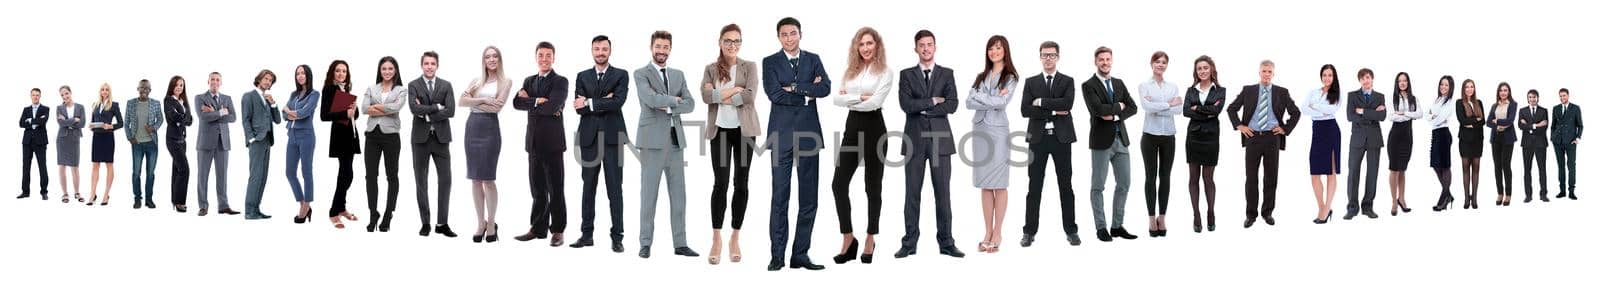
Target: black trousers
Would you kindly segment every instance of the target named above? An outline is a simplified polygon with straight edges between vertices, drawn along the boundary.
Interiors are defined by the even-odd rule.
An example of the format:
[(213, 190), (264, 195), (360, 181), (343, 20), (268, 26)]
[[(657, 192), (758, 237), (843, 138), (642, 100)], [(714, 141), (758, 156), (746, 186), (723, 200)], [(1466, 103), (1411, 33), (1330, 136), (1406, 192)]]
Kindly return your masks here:
[(853, 224), (851, 218), (851, 202), (849, 196), (850, 183), (858, 167), (865, 166), (865, 175), (864, 180), (868, 212), (868, 224), (867, 233), (874, 235), (879, 233), (879, 226), (882, 204), (882, 183), (885, 164), (883, 159), (887, 144), (882, 141), (887, 131), (880, 111), (867, 112), (851, 111), (848, 117), (845, 130), (832, 181), (832, 188), (842, 234), (853, 234)]
[(533, 204), (530, 220), (533, 232), (537, 235), (544, 235), (548, 233), (563, 233), (567, 224), (567, 214), (564, 190), (564, 168), (561, 159), (563, 152), (534, 152), (529, 154), (529, 178)]
[(40, 179), (40, 194), (45, 195), (48, 191), (47, 187), (49, 182), (49, 177), (47, 171), (45, 151), (47, 146), (44, 145), (23, 146), (23, 165), (21, 186), (22, 186), (23, 195), (30, 195), (31, 174), (28, 170), (32, 170), (32, 165), (36, 163), (38, 166), (38, 172)]
[(452, 182), (451, 156), (449, 150), (449, 144), (440, 142), (437, 135), (430, 135), (424, 143), (416, 144), (412, 154), (416, 187), (415, 189), (422, 227), (429, 227), (431, 211), (428, 196), (428, 188), (429, 162), (432, 161), (438, 173), (438, 185), (437, 204), (438, 210), (437, 225), (448, 225), (449, 205)]
[[(366, 133), (367, 141), (364, 149), (366, 169), (367, 198), (369, 214), (374, 216), (378, 214), (378, 191), (379, 161), (381, 160), (385, 166), (383, 171), (388, 183), (386, 208), (382, 211), (385, 216), (389, 215), (394, 211), (399, 190), (398, 166), (401, 141), (399, 133), (389, 134), (376, 130)], [(378, 221), (378, 219), (369, 219), (369, 221)]]
[(1054, 169), (1057, 185), (1057, 193), (1060, 205), (1063, 228), (1067, 234), (1076, 234), (1078, 229), (1075, 220), (1075, 197), (1071, 186), (1072, 170), (1070, 143), (1059, 142), (1052, 131), (1043, 135), (1033, 135), (1040, 140), (1029, 145), (1031, 160), (1028, 167), (1029, 184), (1025, 202), (1024, 234), (1033, 235), (1037, 233), (1039, 229), (1040, 204), (1042, 196), (1047, 166), (1052, 160), (1055, 164)]
[(594, 227), (596, 193), (600, 172), (604, 171), (611, 219), (610, 238), (614, 241), (621, 241), (623, 237), (623, 221), (622, 214), (623, 210), (622, 189), (622, 164), (621, 159), (624, 155), (621, 145), (602, 145), (580, 147), (580, 160), (583, 164), (581, 177), (584, 182), (582, 201), (582, 221), (580, 229), (584, 238), (591, 238)]
[[(711, 155), (714, 180), (711, 196), (712, 220), (712, 227), (719, 230), (723, 228), (724, 221), (727, 210), (731, 204), (733, 210), (731, 227), (735, 230), (741, 230), (747, 209), (749, 196), (748, 178), (751, 166), (755, 137), (742, 137), (740, 128), (719, 128), (711, 141)], [(730, 204), (728, 197), (730, 169), (732, 176), (733, 196)]]
[(167, 141), (166, 145), (169, 155), (172, 160), (171, 169), (171, 203), (176, 206), (182, 206), (186, 204), (190, 174), (190, 166), (187, 154), (186, 143), (179, 141)]
[(338, 171), (336, 177), (336, 189), (331, 203), (329, 209), (329, 217), (336, 217), (343, 213), (347, 212), (346, 206), (348, 191), (352, 185), (353, 179), (353, 168), (354, 154), (345, 155), (336, 158), (339, 164)]
[(1560, 193), (1559, 195), (1571, 193), (1573, 199), (1575, 199), (1576, 166), (1577, 161), (1576, 150), (1576, 145), (1569, 143), (1558, 143), (1553, 145), (1556, 156), (1556, 160), (1558, 168), (1558, 184)]
[[(1533, 189), (1534, 183), (1532, 177), (1534, 172), (1538, 172), (1539, 176), (1539, 194), (1542, 199), (1547, 199), (1547, 189), (1546, 160), (1547, 153), (1544, 147), (1537, 148), (1524, 146), (1523, 151), (1525, 193), (1526, 197), (1531, 198), (1533, 194)], [(1537, 162), (1537, 170), (1532, 169), (1535, 161)]]
[(1142, 156), (1145, 173), (1145, 180), (1144, 191), (1148, 216), (1165, 215), (1167, 210), (1170, 190), (1170, 176), (1174, 161), (1175, 145), (1175, 137), (1170, 135), (1165, 136), (1148, 134), (1144, 134), (1141, 139), (1140, 150)]
[(1511, 162), (1513, 147), (1513, 143), (1502, 143), (1496, 142), (1492, 144), (1492, 153), (1494, 164), (1492, 168), (1496, 182), (1496, 191), (1498, 195), (1507, 196), (1511, 196), (1513, 192), (1513, 186), (1514, 176), (1512, 170)]
[[(1260, 134), (1245, 140), (1246, 186), (1246, 220), (1253, 220), (1259, 216), (1270, 217), (1275, 208), (1277, 179), (1279, 167), (1279, 153), (1283, 143), (1277, 135)], [(1265, 167), (1265, 171), (1260, 170)]]

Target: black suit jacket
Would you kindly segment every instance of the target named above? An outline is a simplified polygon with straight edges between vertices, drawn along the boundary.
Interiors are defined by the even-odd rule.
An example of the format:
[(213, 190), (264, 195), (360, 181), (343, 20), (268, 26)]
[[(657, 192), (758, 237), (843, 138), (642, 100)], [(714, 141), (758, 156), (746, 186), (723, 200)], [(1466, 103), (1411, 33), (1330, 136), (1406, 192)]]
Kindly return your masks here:
[(455, 114), (457, 107), (451, 82), (435, 77), (433, 90), (429, 90), (425, 77), (420, 77), (407, 84), (409, 98), (407, 104), (413, 115), (412, 143), (425, 143), (430, 135), (430, 128), (440, 143), (450, 143), (452, 139), (450, 120)]
[(591, 101), (588, 107), (576, 111), (580, 116), (579, 127), (577, 133), (577, 145), (584, 147), (591, 147), (597, 144), (610, 145), (619, 145), (629, 142), (622, 108), (628, 98), (629, 80), (628, 72), (611, 65), (602, 76), (593, 68), (580, 72), (576, 79), (574, 93), (575, 97), (585, 97)]
[[(529, 76), (524, 79), (521, 91), (526, 93), (528, 97), (514, 97), (512, 102), (515, 109), (527, 111), (527, 126), (525, 134), (525, 152), (566, 152), (566, 140), (562, 114), (563, 103), (566, 103), (568, 88), (567, 78), (552, 71), (542, 78), (537, 75)], [(540, 98), (547, 99), (543, 105), (535, 105)]]
[(24, 128), (25, 130), (22, 141), (22, 146), (46, 146), (49, 142), (47, 132), (46, 125), (51, 117), (50, 110), (47, 105), (39, 104), (37, 110), (30, 114), (32, 105), (23, 108), (19, 124), (20, 128)]
[[(1363, 91), (1358, 90), (1349, 92), (1345, 96), (1347, 119), (1351, 122), (1349, 146), (1372, 148), (1383, 147), (1385, 143), (1380, 122), (1386, 119), (1387, 115), (1393, 112), (1385, 104), (1385, 95), (1372, 90), (1370, 100), (1365, 99)], [(1385, 111), (1377, 111), (1377, 107), (1385, 107)], [(1355, 109), (1363, 109), (1359, 114)]]
[(1546, 108), (1530, 105), (1523, 108), (1519, 113), (1519, 119), (1516, 126), (1522, 131), (1521, 144), (1522, 147), (1542, 150), (1548, 147), (1547, 131), (1550, 123), (1545, 123), (1547, 126), (1535, 127), (1540, 122), (1549, 121), (1549, 114)]
[[(898, 99), (900, 106), (906, 114), (904, 129), (907, 139), (903, 141), (902, 155), (908, 155), (926, 147), (934, 147), (939, 155), (950, 155), (956, 152), (953, 134), (947, 116), (957, 111), (959, 101), (953, 75), (953, 70), (936, 64), (931, 71), (931, 78), (923, 74), (919, 65), (900, 71)], [(944, 102), (935, 105), (932, 99), (937, 95), (945, 98)]]
[(1562, 144), (1569, 145), (1573, 141), (1581, 138), (1583, 126), (1581, 118), (1581, 110), (1577, 104), (1568, 104), (1564, 109), (1560, 103), (1553, 108), (1554, 112), (1554, 117), (1552, 123), (1551, 140), (1558, 144)]
[[(1076, 88), (1070, 84), (1076, 81), (1069, 76), (1056, 72), (1050, 85), (1046, 86), (1044, 75), (1036, 75), (1025, 80), (1024, 84), (1021, 110), (1022, 116), (1029, 119), (1027, 130), (1027, 143), (1037, 143), (1044, 134), (1045, 124), (1051, 122), (1054, 126), (1054, 135), (1059, 143), (1073, 143), (1077, 141), (1075, 130), (1071, 115), (1053, 115), (1058, 111), (1071, 111), (1075, 103)], [(1036, 99), (1041, 102), (1039, 106), (1034, 105)]]
[[(1122, 79), (1111, 77), (1113, 99), (1107, 99), (1107, 89), (1098, 76), (1093, 76), (1082, 83), (1083, 96), (1090, 118), (1089, 149), (1094, 150), (1110, 149), (1114, 139), (1120, 140), (1123, 145), (1131, 145), (1127, 135), (1127, 130), (1123, 122), (1138, 112), (1135, 100), (1131, 97)], [(1106, 120), (1101, 117), (1110, 115), (1114, 116), (1114, 120)], [(1119, 103), (1123, 104), (1119, 109)]]
[[(1278, 135), (1280, 143), (1286, 143), (1286, 138), (1293, 130), (1300, 117), (1300, 112), (1287, 89), (1273, 84), (1271, 90), (1272, 113), (1279, 121), (1279, 127), (1283, 129), (1285, 135)], [(1259, 98), (1260, 83), (1243, 87), (1227, 109), (1230, 122), (1235, 130), (1240, 124), (1247, 125), (1252, 121), (1256, 111)], [(1248, 138), (1241, 134), (1241, 146), (1248, 144)], [(1264, 133), (1273, 133), (1270, 131), (1255, 131), (1258, 137)], [(1280, 150), (1285, 150), (1288, 145), (1280, 145)], [(1242, 108), (1244, 113), (1241, 119), (1240, 113)], [(1289, 117), (1285, 118), (1286, 113)]]
[(1214, 83), (1208, 91), (1201, 91), (1193, 87), (1188, 88), (1186, 92), (1183, 115), (1190, 119), (1187, 130), (1190, 134), (1186, 137), (1199, 137), (1203, 135), (1209, 135), (1211, 143), (1220, 139), (1213, 139), (1220, 134), (1220, 123), (1217, 117), (1224, 111), (1224, 104), (1226, 89)]

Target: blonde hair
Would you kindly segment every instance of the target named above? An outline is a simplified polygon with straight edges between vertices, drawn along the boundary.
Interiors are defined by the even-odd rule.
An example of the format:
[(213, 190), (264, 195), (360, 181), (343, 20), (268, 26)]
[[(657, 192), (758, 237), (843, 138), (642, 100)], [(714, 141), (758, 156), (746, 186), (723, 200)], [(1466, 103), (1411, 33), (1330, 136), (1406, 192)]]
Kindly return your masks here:
[[(849, 52), (849, 63), (845, 75), (845, 79), (853, 79), (863, 71), (880, 72), (887, 70), (885, 55), (884, 41), (880, 34), (874, 29), (870, 27), (862, 27), (856, 33), (851, 42)], [(866, 36), (871, 36), (877, 44), (871, 63), (867, 63), (861, 59), (859, 48), (861, 39)]]
[(99, 96), (99, 98), (95, 103), (95, 110), (100, 110), (102, 113), (110, 109), (113, 103), (111, 95), (111, 89), (109, 83), (103, 82), (100, 88), (106, 92), (106, 94), (102, 96)]

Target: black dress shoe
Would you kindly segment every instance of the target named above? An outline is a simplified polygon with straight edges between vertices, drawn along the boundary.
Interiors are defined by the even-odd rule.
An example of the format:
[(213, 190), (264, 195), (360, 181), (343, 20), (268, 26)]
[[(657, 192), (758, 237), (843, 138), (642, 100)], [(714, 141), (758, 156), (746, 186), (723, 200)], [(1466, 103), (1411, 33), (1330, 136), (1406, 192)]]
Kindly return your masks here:
[(1099, 229), (1098, 231), (1097, 229), (1096, 235), (1098, 240), (1104, 242), (1109, 242), (1113, 239), (1111, 235), (1107, 230), (1103, 229)]
[(912, 255), (916, 254), (915, 250), (908, 247), (903, 247), (897, 251), (893, 256), (898, 259), (901, 258), (905, 258)]
[(640, 250), (637, 255), (641, 258), (648, 259), (651, 255), (651, 251), (650, 246), (641, 246)]
[(1243, 226), (1243, 227), (1247, 229), (1252, 227), (1253, 226), (1255, 222), (1255, 218), (1248, 218), (1245, 222)]
[(156, 208), (154, 202), (153, 204), (153, 200), (147, 199), (146, 198), (145, 207), (147, 209), (154, 209)]
[(1547, 196), (1541, 195), (1540, 198), (1541, 201), (1544, 202), (1550, 202), (1549, 198)]
[(1528, 197), (1526, 197), (1524, 203), (1531, 203), (1533, 200), (1534, 199), (1530, 196)]
[(622, 242), (618, 241), (613, 241), (611, 247), (613, 252), (616, 253), (623, 253), (625, 250), (623, 245)]
[(1357, 211), (1352, 210), (1347, 212), (1342, 218), (1342, 219), (1346, 220), (1350, 220), (1354, 219), (1354, 217), (1358, 215)]
[(1031, 247), (1035, 239), (1033, 234), (1024, 234), (1021, 241), (1021, 247)]
[[(133, 209), (141, 209), (143, 205), (142, 204), (140, 200), (136, 199), (137, 200), (133, 201)], [(19, 199), (23, 198), (24, 197), (19, 197)]]
[(1562, 198), (1566, 198), (1567, 193), (1565, 192), (1561, 192), (1555, 197), (1558, 199)]
[(201, 208), (197, 214), (199, 216), (204, 216), (208, 215), (208, 208)]
[(1121, 238), (1127, 240), (1133, 240), (1138, 238), (1138, 237), (1127, 232), (1125, 229), (1118, 227), (1119, 228), (1114, 228), (1110, 230), (1110, 235), (1116, 237)]
[(591, 246), (595, 246), (592, 238), (587, 236), (583, 236), (576, 241), (569, 245), (570, 248), (579, 248)]
[(515, 241), (524, 242), (534, 240), (539, 238), (535, 231), (531, 229), (525, 234), (514, 237)]
[(1067, 233), (1067, 238), (1069, 245), (1074, 246), (1078, 246), (1082, 243), (1079, 237), (1076, 233), (1069, 233), (1068, 235)]
[(1362, 212), (1362, 216), (1363, 215), (1370, 219), (1374, 219), (1379, 218), (1379, 215), (1374, 212), (1375, 211), (1369, 210), (1365, 210), (1363, 211)]
[(447, 237), (453, 238), (459, 236), (450, 229), (448, 225), (441, 224), (435, 226), (433, 232), (437, 234), (443, 235)]
[(177, 206), (173, 206), (175, 211), (178, 213), (187, 213), (187, 208), (183, 206), (179, 205), (175, 205)]
[(817, 264), (812, 263), (808, 261), (794, 261), (796, 262), (791, 262), (789, 267), (792, 269), (803, 269), (816, 271), (817, 270), (821, 270), (825, 269), (825, 266)]
[(676, 255), (690, 257), (696, 257), (700, 256), (699, 254), (688, 247), (678, 247), (674, 249), (674, 254)]
[(29, 196), (31, 195), (25, 193), (17, 196), (16, 199), (23, 199), (31, 197)]
[(430, 235), (431, 231), (430, 227), (427, 227), (425, 223), (418, 232), (419, 236), (425, 237)]
[(1275, 219), (1271, 216), (1262, 216), (1262, 219), (1264, 223), (1270, 226), (1276, 225), (1275, 224)]
[(230, 209), (224, 208), (226, 209), (222, 209), (217, 213), (221, 214), (226, 215), (236, 215), (240, 214), (240, 212)]
[(769, 264), (767, 267), (767, 271), (779, 271), (784, 267), (783, 260), (781, 259), (774, 259), (769, 262)]
[(953, 257), (958, 258), (963, 258), (966, 254), (961, 251), (955, 247), (951, 246), (952, 247), (944, 247), (939, 249), (939, 254)]

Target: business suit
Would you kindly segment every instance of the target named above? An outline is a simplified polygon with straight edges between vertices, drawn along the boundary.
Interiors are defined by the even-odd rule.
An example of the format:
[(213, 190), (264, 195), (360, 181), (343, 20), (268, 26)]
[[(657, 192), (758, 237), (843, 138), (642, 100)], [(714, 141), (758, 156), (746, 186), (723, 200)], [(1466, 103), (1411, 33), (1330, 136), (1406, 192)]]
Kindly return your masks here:
[(681, 70), (670, 68), (665, 68), (651, 64), (634, 71), (633, 75), (640, 106), (637, 143), (641, 151), (642, 188), (640, 194), (640, 243), (642, 252), (647, 252), (653, 241), (655, 210), (662, 176), (666, 175), (670, 212), (669, 212), (674, 247), (681, 249), (688, 247), (685, 230), (685, 213), (686, 199), (684, 180), (683, 146), (687, 145), (681, 115), (695, 111), (695, 102)]
[[(592, 68), (579, 73), (575, 81), (574, 96), (586, 98), (586, 107), (576, 110), (580, 117), (576, 138), (582, 169), (583, 187), (581, 237), (572, 247), (581, 247), (587, 242), (592, 242), (595, 213), (595, 200), (599, 174), (604, 170), (611, 225), (609, 232), (614, 248), (619, 248), (623, 237), (622, 160), (624, 154), (623, 145), (630, 141), (621, 109), (628, 99), (628, 72), (618, 68), (608, 66), (603, 72)], [(620, 249), (612, 249), (620, 253)]]
[[(544, 75), (533, 75), (524, 79), (521, 89), (529, 97), (517, 97), (511, 100), (515, 109), (527, 111), (527, 122), (525, 134), (525, 151), (529, 153), (529, 173), (530, 191), (533, 197), (533, 205), (530, 216), (531, 230), (532, 234), (541, 238), (549, 232), (560, 234), (566, 228), (567, 213), (564, 195), (564, 168), (562, 157), (567, 148), (562, 109), (568, 98), (568, 79), (551, 70)], [(546, 99), (545, 104), (537, 104), (537, 99)]]
[(415, 178), (418, 212), (422, 229), (420, 233), (425, 236), (429, 232), (430, 209), (428, 195), (428, 163), (432, 161), (438, 174), (437, 202), (438, 214), (436, 225), (445, 227), (448, 223), (449, 205), (452, 182), (450, 146), (452, 132), (450, 120), (456, 113), (456, 102), (453, 96), (454, 91), (450, 82), (443, 79), (419, 77), (407, 84), (407, 95), (411, 98), (407, 103), (414, 122), (411, 134), (413, 169)]
[[(789, 235), (788, 215), (791, 192), (791, 174), (798, 172), (798, 208), (794, 230), (794, 241), (789, 262), (791, 267), (812, 265), (808, 255), (817, 206), (819, 155), (824, 146), (817, 110), (817, 99), (829, 96), (832, 91), (831, 82), (818, 55), (801, 49), (793, 60), (781, 50), (764, 58), (762, 64), (762, 86), (772, 104), (767, 131), (768, 148), (774, 152), (772, 170), (772, 208), (769, 219), (772, 263), (781, 263), (784, 257)], [(784, 89), (791, 86), (792, 91)]]
[[(239, 111), (235, 109), (231, 96), (212, 91), (196, 96), (195, 115), (199, 116), (200, 121), (197, 131), (197, 146), (199, 161), (199, 177), (197, 189), (197, 195), (201, 209), (205, 211), (209, 206), (207, 187), (211, 170), (215, 166), (217, 170), (216, 187), (219, 212), (225, 211), (231, 212), (227, 199), (227, 183), (228, 153), (231, 149), (231, 142), (229, 138), (230, 123), (235, 123)], [(209, 107), (214, 111), (204, 112), (205, 107)]]
[[(1214, 82), (1209, 88), (1193, 87), (1186, 90), (1183, 114), (1186, 118), (1190, 118), (1185, 139), (1186, 161), (1190, 166), (1189, 184), (1188, 189), (1190, 197), (1194, 227), (1196, 231), (1200, 230), (1203, 219), (1208, 230), (1215, 231), (1215, 215), (1214, 211), (1216, 195), (1214, 175), (1220, 149), (1220, 123), (1218, 117), (1224, 109), (1224, 102), (1227, 90)], [(1205, 218), (1202, 218), (1199, 206), (1203, 196), (1207, 204)], [(1204, 188), (1204, 194), (1200, 194)]]
[[(1133, 235), (1128, 235), (1122, 227), (1128, 189), (1131, 183), (1129, 170), (1128, 133), (1123, 122), (1137, 113), (1137, 103), (1130, 95), (1129, 91), (1121, 79), (1104, 75), (1089, 78), (1081, 84), (1082, 96), (1090, 116), (1089, 148), (1091, 149), (1091, 202), (1096, 229), (1103, 234), (1109, 232), (1130, 239), (1134, 239)], [(1105, 218), (1103, 192), (1108, 169), (1115, 174), (1116, 185), (1113, 194), (1112, 220), (1108, 228)], [(1101, 237), (1101, 241), (1109, 241), (1109, 237)], [(1106, 116), (1112, 116), (1112, 120), (1102, 119)]]
[(1068, 235), (1076, 235), (1078, 228), (1075, 221), (1075, 197), (1071, 183), (1072, 174), (1071, 145), (1077, 141), (1073, 120), (1070, 114), (1057, 116), (1055, 112), (1070, 112), (1075, 104), (1076, 95), (1075, 80), (1071, 77), (1057, 72), (1047, 75), (1043, 74), (1030, 77), (1024, 83), (1021, 111), (1022, 116), (1029, 119), (1027, 129), (1027, 141), (1031, 160), (1028, 167), (1029, 184), (1025, 202), (1026, 210), (1023, 231), (1025, 235), (1035, 235), (1039, 228), (1038, 219), (1046, 168), (1052, 158), (1055, 163), (1055, 174), (1063, 228)]
[[(953, 70), (943, 66), (923, 67), (919, 65), (899, 71), (898, 101), (907, 121), (903, 130), (905, 134), (901, 154), (908, 159), (905, 173), (906, 193), (904, 210), (905, 234), (901, 241), (902, 248), (894, 256), (915, 254), (920, 235), (920, 222), (923, 180), (929, 175), (935, 201), (936, 237), (940, 250), (955, 249), (953, 236), (949, 181), (952, 167), (951, 156), (957, 152), (948, 117), (957, 111), (960, 101), (954, 78)], [(934, 97), (942, 97), (946, 99), (941, 103), (935, 103)]]
[[(1549, 114), (1547, 108), (1531, 105), (1519, 110), (1518, 128), (1522, 131), (1521, 144), (1523, 151), (1525, 194), (1526, 199), (1532, 199), (1533, 187), (1532, 174), (1537, 171), (1539, 175), (1539, 195), (1541, 200), (1548, 202), (1546, 166), (1547, 147), (1549, 141), (1547, 137)], [(1538, 165), (1538, 171), (1533, 169), (1534, 160)]]
[[(717, 126), (705, 131), (704, 139), (711, 141), (712, 151), (711, 156), (714, 181), (711, 193), (712, 225), (714, 230), (722, 230), (727, 209), (732, 206), (732, 229), (741, 231), (748, 204), (749, 187), (748, 182), (756, 136), (762, 135), (763, 129), (756, 111), (756, 96), (759, 85), (759, 71), (755, 62), (739, 59), (728, 82), (719, 84), (717, 63), (708, 64), (702, 77), (701, 97), (707, 106), (707, 122)], [(723, 116), (719, 114), (724, 105), (732, 106), (737, 115), (738, 127), (728, 128), (715, 124)], [(744, 91), (736, 94), (725, 104), (722, 99), (722, 91), (733, 87), (744, 87)], [(728, 199), (730, 169), (732, 172), (732, 204)]]
[[(1358, 212), (1370, 218), (1378, 218), (1372, 209), (1375, 196), (1377, 192), (1377, 180), (1381, 151), (1385, 143), (1380, 122), (1384, 121), (1389, 111), (1385, 104), (1385, 95), (1375, 91), (1357, 91), (1347, 92), (1346, 99), (1347, 103), (1346, 108), (1347, 119), (1351, 122), (1348, 169), (1351, 174), (1347, 181), (1347, 212), (1343, 219), (1352, 219)], [(1362, 165), (1365, 160), (1365, 186), (1360, 186), (1363, 172)], [(1362, 187), (1366, 188), (1366, 194), (1358, 199)], [(1377, 110), (1384, 107), (1383, 111)], [(1363, 110), (1357, 113), (1357, 109)]]
[[(1301, 115), (1298, 107), (1294, 102), (1287, 89), (1276, 85), (1270, 85), (1268, 89), (1263, 89), (1260, 83), (1243, 87), (1227, 109), (1230, 122), (1236, 131), (1240, 125), (1248, 125), (1254, 132), (1254, 137), (1241, 135), (1241, 144), (1245, 147), (1246, 177), (1246, 227), (1251, 227), (1258, 216), (1273, 223), (1272, 213), (1275, 207), (1278, 168), (1280, 151), (1286, 148), (1286, 137), (1291, 134)], [(1282, 129), (1283, 135), (1275, 135), (1270, 129), (1256, 130), (1261, 124)], [(1260, 111), (1262, 101), (1268, 102), (1270, 111)], [(1264, 164), (1265, 171), (1260, 170)]]
[(260, 204), (266, 184), (270, 157), (270, 149), (275, 143), (274, 126), (282, 121), (276, 102), (267, 103), (261, 90), (253, 90), (244, 94), (241, 104), (244, 108), (242, 113), (246, 144), (249, 151), (249, 176), (246, 189), (245, 215), (247, 219), (263, 219), (271, 218), (260, 211)]
[(187, 131), (189, 126), (193, 125), (193, 116), (190, 111), (190, 103), (188, 99), (180, 100), (170, 95), (163, 98), (163, 112), (165, 119), (167, 133), (166, 137), (166, 148), (172, 161), (171, 168), (171, 204), (181, 212), (186, 212), (186, 208), (190, 170), (190, 166), (188, 158)]
[[(1518, 106), (1516, 101), (1508, 101), (1504, 105), (1496, 103), (1487, 112), (1488, 121), (1487, 128), (1490, 128), (1490, 142), (1493, 161), (1492, 171), (1495, 177), (1497, 194), (1506, 200), (1497, 204), (1509, 206), (1512, 197), (1514, 176), (1511, 163), (1513, 145), (1517, 140), (1517, 133), (1514, 126), (1517, 118)], [(1505, 115), (1496, 115), (1500, 109), (1505, 109)]]
[(48, 199), (48, 178), (45, 151), (49, 143), (48, 134), (46, 126), (51, 118), (50, 110), (48, 106), (41, 104), (34, 104), (23, 109), (19, 122), (19, 127), (24, 129), (22, 140), (23, 163), (22, 176), (22, 194), (17, 198), (27, 198), (31, 193), (30, 184), (32, 175), (29, 171), (35, 162), (39, 167), (38, 171), (39, 177), (40, 194), (42, 198)]
[[(318, 91), (309, 89), (309, 84), (306, 90), (292, 92), (284, 109), (293, 112), (297, 117), (291, 120), (287, 112), (283, 113), (286, 131), (288, 136), (285, 150), (285, 174), (293, 196), (296, 202), (309, 203), (314, 200), (314, 173), (313, 162), (316, 143), (316, 135), (313, 120), (320, 101), (321, 95)], [(308, 213), (302, 219), (298, 213), (295, 219), (297, 223), (302, 223), (310, 217)]]
[(1573, 104), (1557, 104), (1554, 108), (1552, 123), (1551, 139), (1554, 147), (1558, 169), (1559, 191), (1557, 198), (1566, 196), (1573, 200), (1577, 200), (1575, 186), (1577, 176), (1576, 169), (1577, 158), (1576, 154), (1577, 142), (1581, 137), (1583, 126), (1580, 106)]

